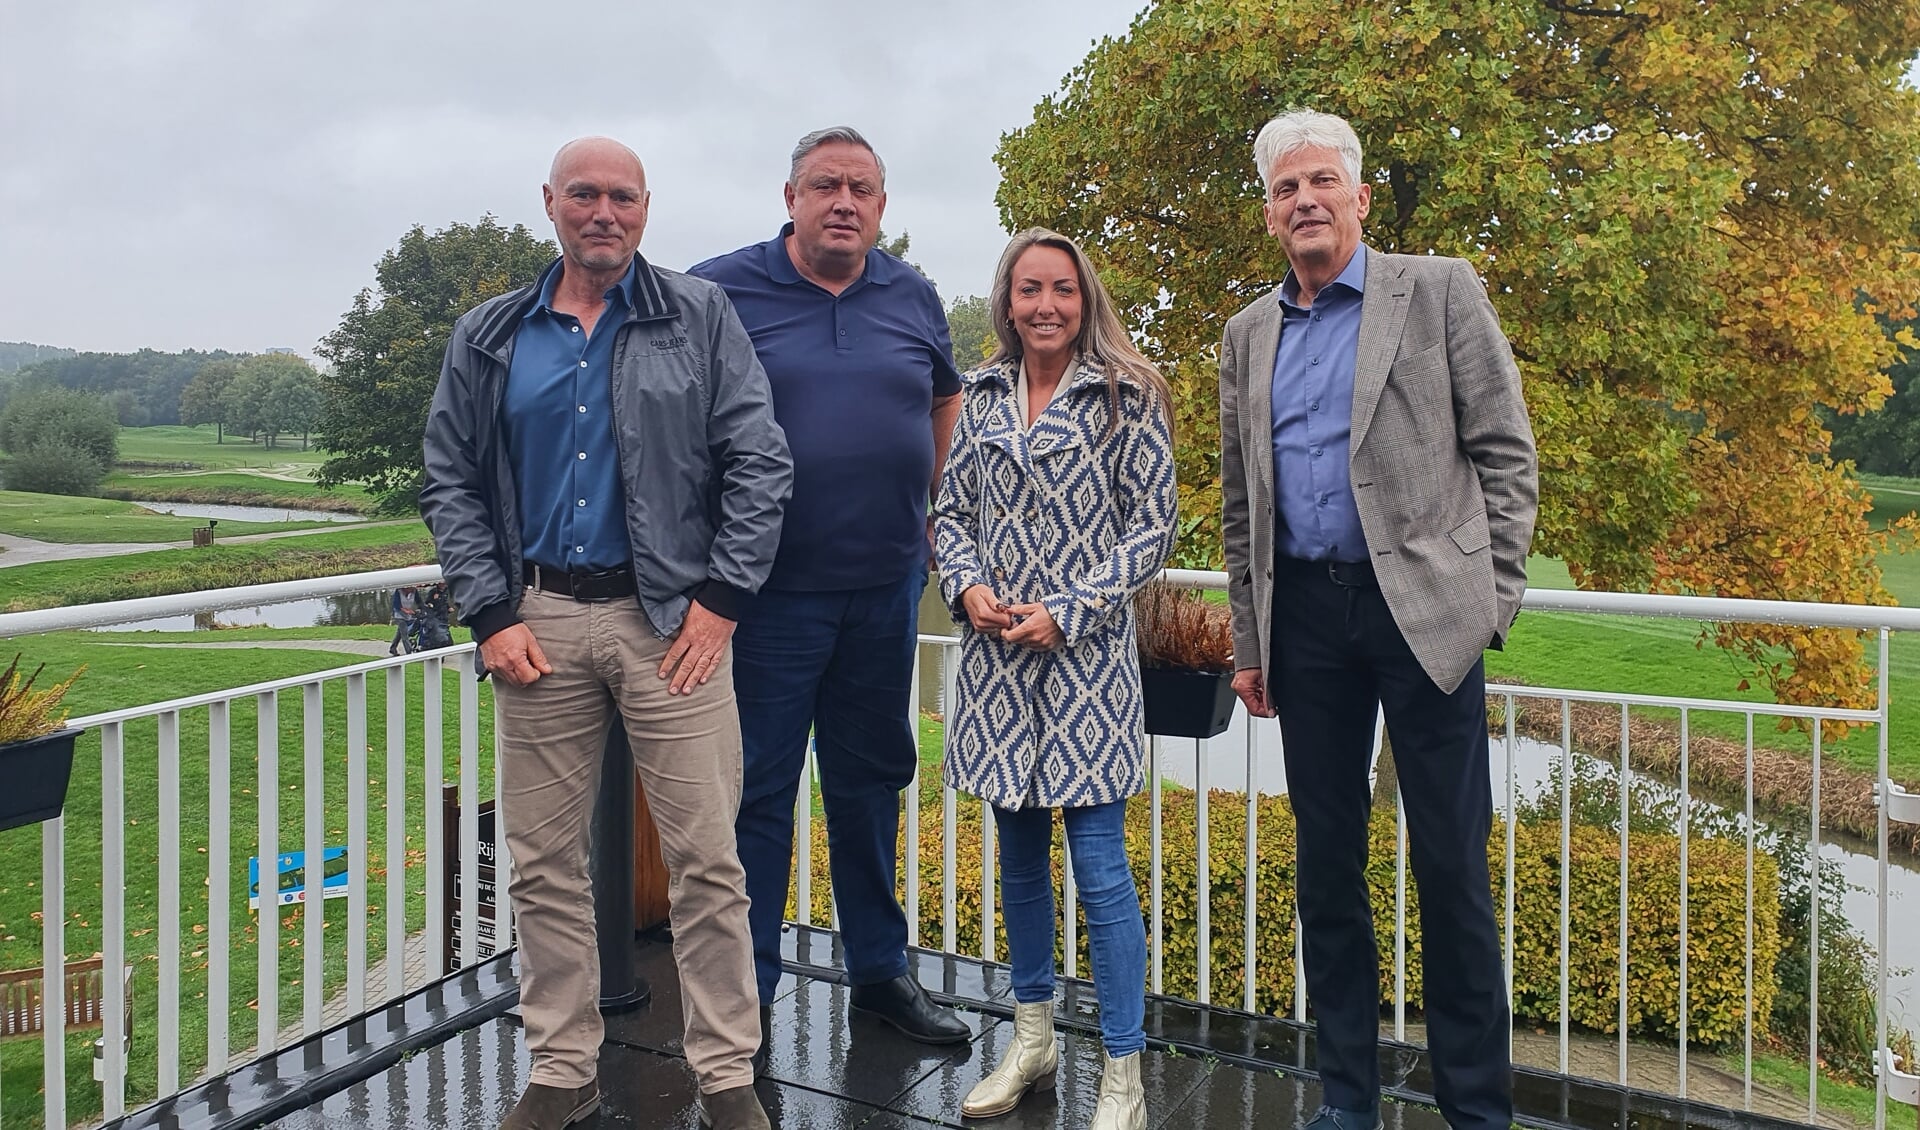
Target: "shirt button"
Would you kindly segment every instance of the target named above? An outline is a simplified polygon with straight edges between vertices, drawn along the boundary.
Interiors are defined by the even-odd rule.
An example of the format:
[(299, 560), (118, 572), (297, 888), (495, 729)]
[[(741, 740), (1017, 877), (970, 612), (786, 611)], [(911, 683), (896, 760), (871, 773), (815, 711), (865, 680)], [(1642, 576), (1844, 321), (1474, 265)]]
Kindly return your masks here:
[(587, 412), (587, 407), (584, 405), (579, 405), (577, 409), (578, 412), (583, 414)]
[(575, 551), (578, 554), (584, 554), (584, 546), (576, 546)]
[(1318, 457), (1322, 455), (1322, 449), (1317, 447), (1311, 450), (1314, 457)]
[(583, 452), (579, 452), (577, 456), (577, 460), (585, 460), (587, 457), (587, 453)]
[(838, 335), (845, 337), (847, 332), (845, 329), (841, 329)]
[(571, 327), (571, 332), (577, 333), (581, 332), (580, 325), (576, 324)]
[(1317, 313), (1312, 316), (1312, 321), (1316, 322), (1320, 321), (1322, 316)]
[(1315, 357), (1310, 360), (1310, 364), (1317, 366), (1319, 359), (1318, 357)]
[(579, 367), (584, 368), (588, 367), (588, 362), (584, 359), (579, 362)]
[(577, 500), (577, 506), (584, 507), (586, 504), (586, 499), (582, 498), (582, 499)]
[(1318, 411), (1318, 401), (1317, 400), (1310, 402), (1310, 411)]

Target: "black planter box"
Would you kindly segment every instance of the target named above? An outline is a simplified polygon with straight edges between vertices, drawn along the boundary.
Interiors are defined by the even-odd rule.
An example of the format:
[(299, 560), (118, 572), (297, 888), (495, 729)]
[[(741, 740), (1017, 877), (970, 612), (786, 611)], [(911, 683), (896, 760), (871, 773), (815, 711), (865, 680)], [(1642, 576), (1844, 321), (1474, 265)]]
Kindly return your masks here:
[(31, 739), (0, 745), (0, 810), (0, 831), (53, 819), (61, 815), (69, 784), (76, 740), (82, 730), (69, 728)]
[(1144, 699), (1145, 731), (1152, 735), (1177, 737), (1208, 738), (1223, 732), (1229, 724), (1236, 700), (1230, 674), (1143, 667), (1141, 671)]

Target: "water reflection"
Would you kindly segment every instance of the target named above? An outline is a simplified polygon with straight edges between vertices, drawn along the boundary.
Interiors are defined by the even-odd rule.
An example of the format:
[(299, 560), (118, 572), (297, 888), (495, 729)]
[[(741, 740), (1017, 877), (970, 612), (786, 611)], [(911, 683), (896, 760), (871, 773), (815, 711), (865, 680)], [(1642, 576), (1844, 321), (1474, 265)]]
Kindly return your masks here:
[(96, 631), (189, 631), (244, 627), (298, 628), (302, 627), (383, 624), (390, 620), (390, 590), (377, 590), (317, 598), (310, 598), (196, 614), (152, 618), (95, 628)]
[(210, 518), (223, 521), (266, 522), (310, 521), (325, 522), (353, 522), (363, 520), (363, 516), (351, 513), (293, 508), (165, 502), (134, 502), (135, 505), (152, 512), (190, 518)]

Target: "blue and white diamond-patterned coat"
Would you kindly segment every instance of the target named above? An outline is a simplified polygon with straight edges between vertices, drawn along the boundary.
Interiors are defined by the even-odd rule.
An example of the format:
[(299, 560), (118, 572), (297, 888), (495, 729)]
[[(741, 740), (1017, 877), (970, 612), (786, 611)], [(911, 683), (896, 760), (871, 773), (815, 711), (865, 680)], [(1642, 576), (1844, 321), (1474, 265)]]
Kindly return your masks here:
[[(1165, 416), (1141, 386), (1121, 377), (1118, 426), (1108, 435), (1109, 397), (1104, 370), (1083, 360), (1069, 376), (1067, 388), (1025, 429), (1015, 391), (1018, 362), (990, 365), (965, 374), (963, 403), (935, 509), (936, 550), (944, 598), (963, 635), (956, 702), (948, 705), (945, 782), (1002, 808), (1091, 806), (1130, 797), (1144, 787), (1145, 743), (1132, 597), (1160, 572), (1175, 538), (1176, 496), (1173, 443)], [(1006, 604), (1042, 602), (1062, 632), (1066, 645), (1054, 653), (1019, 647), (973, 631), (960, 599), (973, 584), (985, 584)]]

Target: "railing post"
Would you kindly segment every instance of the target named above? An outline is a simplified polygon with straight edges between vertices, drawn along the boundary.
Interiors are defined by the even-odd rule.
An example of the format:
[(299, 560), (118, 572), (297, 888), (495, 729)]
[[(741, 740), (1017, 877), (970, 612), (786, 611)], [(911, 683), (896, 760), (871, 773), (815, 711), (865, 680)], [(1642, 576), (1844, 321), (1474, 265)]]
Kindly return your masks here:
[(590, 866), (601, 977), (600, 1008), (603, 1013), (627, 1011), (644, 1005), (650, 999), (650, 987), (635, 969), (633, 945), (635, 936), (634, 773), (631, 751), (621, 717), (616, 713), (607, 730), (598, 791), (591, 826)]

